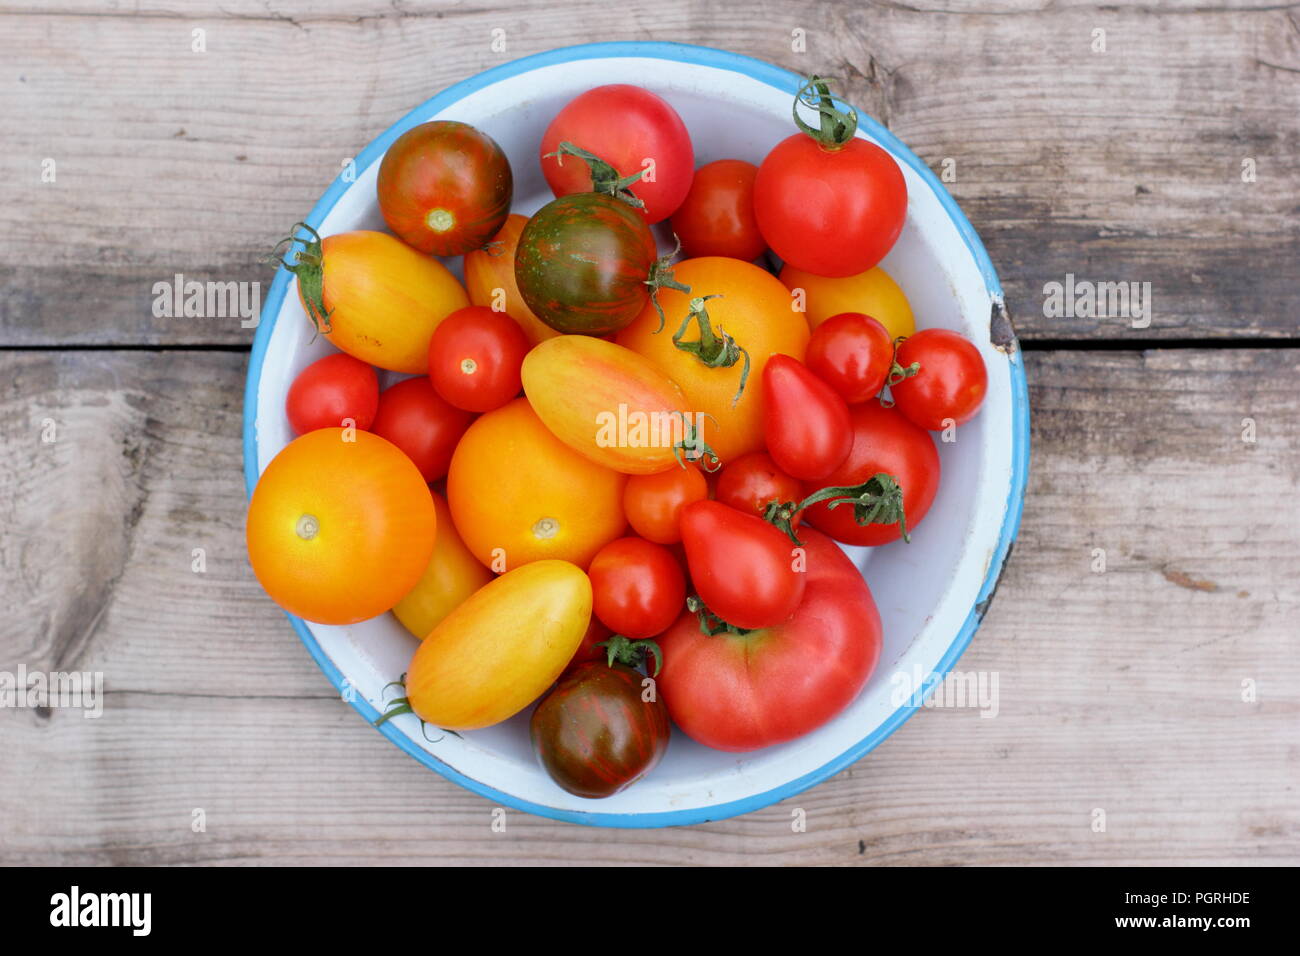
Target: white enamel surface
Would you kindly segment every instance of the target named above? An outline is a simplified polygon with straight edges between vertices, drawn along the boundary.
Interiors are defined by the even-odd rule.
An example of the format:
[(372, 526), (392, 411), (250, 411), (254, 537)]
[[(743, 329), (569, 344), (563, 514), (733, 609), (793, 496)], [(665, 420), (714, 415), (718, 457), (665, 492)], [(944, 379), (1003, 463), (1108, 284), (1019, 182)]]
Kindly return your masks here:
[[(823, 766), (868, 736), (900, 707), (891, 675), (898, 671), (930, 673), (952, 643), (971, 610), (996, 545), (1006, 509), (1011, 472), (1011, 401), (1008, 357), (989, 344), (990, 295), (973, 257), (933, 192), (906, 164), (900, 164), (908, 181), (909, 211), (902, 237), (882, 265), (903, 287), (921, 327), (957, 329), (979, 345), (990, 371), (987, 401), (976, 420), (960, 429), (955, 444), (938, 442), (943, 476), (935, 504), (909, 544), (897, 543), (878, 549), (850, 549), (872, 589), (883, 619), (885, 643), (880, 665), (860, 697), (830, 724), (796, 742), (745, 755), (731, 755), (703, 748), (675, 730), (666, 760), (650, 775), (624, 793), (602, 801), (583, 800), (561, 791), (536, 764), (528, 743), (526, 712), (505, 724), (457, 737), (429, 732), (437, 743), (426, 743), (414, 716), (397, 717), (392, 723), (416, 743), (459, 772), (494, 789), (543, 806), (609, 814), (663, 812), (724, 804), (777, 788)], [(460, 119), (494, 136), (510, 156), (516, 179), (516, 211), (530, 213), (551, 198), (535, 159), (544, 126), (570, 98), (594, 86), (618, 82), (636, 83), (659, 93), (679, 111), (691, 132), (698, 164), (722, 158), (740, 158), (758, 163), (773, 144), (791, 133), (790, 96), (757, 80), (719, 68), (631, 57), (570, 62), (540, 68), (485, 87), (450, 107), (421, 119)], [(312, 344), (309, 324), (291, 287), (268, 345), (257, 397), (257, 440), (259, 473), (292, 437), (283, 410), (288, 385), (303, 367), (333, 350), (322, 338)], [(349, 628), (308, 625), (323, 649), (361, 695), (382, 711), (381, 688), (404, 672), (417, 642), (389, 615)], [(384, 228), (374, 196), (378, 162), (365, 169), (323, 222), (321, 234)]]

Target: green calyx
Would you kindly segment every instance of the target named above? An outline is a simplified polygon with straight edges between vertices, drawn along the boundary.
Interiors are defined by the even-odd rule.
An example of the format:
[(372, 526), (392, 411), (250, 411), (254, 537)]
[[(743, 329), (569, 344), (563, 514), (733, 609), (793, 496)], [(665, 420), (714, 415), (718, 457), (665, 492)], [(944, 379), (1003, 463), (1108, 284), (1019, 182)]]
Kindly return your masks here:
[(894, 356), (891, 360), (891, 368), (887, 375), (884, 385), (878, 398), (883, 408), (891, 408), (894, 404), (893, 398), (884, 398), (883, 393), (886, 387), (891, 387), (919, 373), (920, 369), (920, 363), (915, 361), (905, 368), (900, 365), (897, 360), (897, 350), (900, 344), (906, 340), (906, 336), (900, 336), (894, 340)]
[(632, 640), (620, 634), (615, 634), (606, 641), (600, 642), (595, 646), (607, 648), (607, 666), (612, 667), (616, 662), (635, 668), (646, 662), (651, 654), (655, 662), (654, 672), (649, 676), (657, 677), (662, 667), (662, 651), (656, 642), (650, 639)]
[[(316, 332), (327, 334), (331, 332), (330, 311), (326, 309), (323, 299), (323, 257), (321, 237), (314, 228), (303, 222), (298, 222), (292, 228), (289, 234), (277, 243), (267, 258), (267, 262), (277, 262), (297, 277), (301, 296)], [(289, 259), (288, 252), (297, 244), (303, 246)], [(310, 235), (308, 240), (297, 235), (299, 230), (304, 230)]]
[[(705, 304), (710, 299), (721, 297), (720, 295), (708, 295), (691, 299), (689, 312), (672, 338), (675, 347), (696, 357), (706, 367), (714, 368), (733, 367), (743, 357), (744, 361), (739, 386), (732, 402), (733, 407), (737, 404), (744, 391), (750, 371), (750, 357), (748, 352), (720, 327), (714, 332)], [(693, 341), (685, 341), (684, 337), (693, 320), (697, 324), (698, 338)]]
[[(682, 418), (684, 429), (684, 437), (673, 446), (674, 457), (682, 468), (688, 467), (688, 461), (700, 461), (705, 471), (712, 474), (722, 466), (720, 458), (703, 437), (684, 412), (677, 412)], [(705, 414), (712, 421), (712, 416)]]
[(815, 492), (800, 502), (770, 502), (764, 514), (764, 519), (786, 534), (797, 545), (802, 545), (793, 528), (793, 516), (818, 503), (829, 502), (828, 508), (832, 509), (847, 504), (853, 504), (855, 522), (862, 527), (871, 524), (898, 524), (904, 541), (911, 542), (907, 529), (901, 487), (893, 476), (885, 473), (878, 473), (860, 485), (827, 487)]
[[(800, 130), (817, 140), (824, 148), (834, 150), (842, 147), (853, 139), (858, 125), (857, 111), (847, 102), (841, 101), (843, 108), (838, 107), (829, 89), (830, 78), (819, 77), (815, 74), (806, 80), (797, 92), (792, 110), (794, 121)], [(815, 128), (804, 121), (799, 112), (800, 104), (817, 111), (819, 117), (819, 126)]]
[(592, 182), (592, 191), (619, 199), (639, 209), (645, 209), (645, 203), (631, 192), (631, 186), (642, 180), (643, 172), (628, 176), (621, 176), (616, 168), (598, 156), (567, 141), (561, 141), (555, 152), (546, 154), (543, 158), (556, 158), (557, 164), (562, 165), (565, 156), (573, 156), (586, 162), (589, 168)]
[(742, 636), (751, 633), (750, 629), (741, 628), (727, 623), (709, 610), (698, 596), (692, 595), (687, 598), (686, 604), (687, 610), (696, 615), (699, 622), (701, 632), (707, 636), (716, 636), (720, 634), (726, 634), (734, 636)]
[[(391, 699), (387, 704), (383, 713), (373, 722), (373, 726), (379, 727), (392, 718), (404, 714), (415, 714), (407, 696), (402, 696)], [(387, 683), (381, 690), (381, 695), (391, 687), (399, 687), (405, 690), (406, 673), (399, 680)], [(427, 730), (429, 724), (417, 715), (420, 720), (422, 734), (426, 740), (431, 743), (439, 742), (428, 737)], [(460, 738), (460, 734), (455, 731), (439, 728), (444, 733)]]
[(666, 323), (666, 316), (658, 298), (659, 291), (663, 288), (670, 288), (688, 295), (691, 291), (690, 287), (679, 282), (675, 279), (672, 267), (672, 263), (680, 252), (681, 242), (674, 233), (675, 245), (673, 252), (656, 259), (645, 282), (651, 289), (650, 296), (659, 318), (659, 325), (654, 334), (662, 332)]

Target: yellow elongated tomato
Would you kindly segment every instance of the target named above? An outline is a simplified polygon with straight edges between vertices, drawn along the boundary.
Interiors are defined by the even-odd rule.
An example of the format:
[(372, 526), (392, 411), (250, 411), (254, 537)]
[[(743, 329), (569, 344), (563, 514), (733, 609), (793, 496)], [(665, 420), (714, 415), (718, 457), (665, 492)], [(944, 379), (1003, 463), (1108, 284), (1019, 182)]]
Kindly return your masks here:
[(432, 556), (423, 575), (411, 591), (393, 607), (393, 613), (406, 629), (422, 640), (454, 609), (494, 578), (493, 574), (477, 560), (465, 545), (456, 529), (445, 499), (436, 492), (431, 492), (437, 516), (437, 535)]
[(472, 304), (505, 312), (519, 324), (532, 345), (562, 334), (540, 320), (524, 302), (515, 278), (515, 261), (519, 238), (529, 217), (512, 213), (485, 249), (471, 251), (464, 256), (464, 271), (466, 288)]
[(468, 295), (452, 273), (439, 261), (417, 251), (384, 232), (354, 231), (307, 242), (291, 270), (297, 274), (300, 299), (309, 316), (330, 342), (348, 354), (377, 367), (405, 373), (427, 374), (429, 347), (434, 330), (449, 314), (469, 305)]
[(859, 312), (875, 318), (886, 328), (892, 339), (913, 334), (915, 327), (914, 317), (908, 300), (899, 286), (882, 268), (876, 267), (859, 274), (840, 278), (820, 277), (786, 265), (780, 273), (780, 281), (793, 292), (802, 288), (807, 321), (813, 330), (826, 320), (844, 312)]
[(406, 675), (406, 694), (414, 712), (423, 720), (444, 730), (472, 730), (496, 724), (518, 713), (552, 685), (577, 650), (591, 621), (592, 587), (587, 575), (573, 564), (558, 560), (542, 560), (518, 567), (485, 586), (449, 614), (418, 647)]
[(393, 444), (367, 431), (326, 427), (307, 433), (286, 446), (268, 465), (254, 489), (247, 516), (246, 538), (250, 563), (261, 585), (282, 608), (294, 615), (320, 624), (345, 625), (372, 618), (392, 608), (420, 579), (433, 553), (438, 520), (429, 488), (410, 459)]
[(528, 353), (521, 369), (524, 390), (532, 407), (547, 428), (571, 448), (596, 463), (625, 474), (654, 474), (678, 464), (674, 447), (684, 440), (692, 423), (686, 413), (687, 401), (681, 389), (642, 355), (605, 340), (579, 335), (566, 335), (543, 342)]
[[(615, 338), (617, 342), (647, 357), (652, 363), (681, 387), (694, 414), (704, 413), (701, 430), (705, 440), (725, 463), (764, 446), (761, 407), (762, 372), (772, 354), (784, 353), (802, 361), (811, 332), (803, 314), (792, 310), (790, 292), (773, 275), (750, 263), (723, 257), (700, 257), (674, 265), (674, 278), (692, 289), (688, 295), (665, 287), (657, 294), (667, 319), (661, 332), (657, 310), (651, 304)], [(724, 331), (749, 353), (749, 377), (740, 399), (736, 400), (744, 365), (743, 357), (730, 367), (708, 367), (692, 354), (675, 346), (672, 339), (690, 312), (691, 298), (716, 295), (704, 304), (713, 332)], [(683, 345), (700, 340), (700, 330), (693, 320), (684, 331)]]
[(620, 536), (626, 524), (622, 501), (627, 476), (594, 463), (567, 446), (545, 426), (524, 397), (479, 417), (462, 436), (451, 461), (446, 492), (453, 519), (467, 547), (481, 562), (499, 573), (539, 559), (560, 558), (585, 569), (601, 546)]

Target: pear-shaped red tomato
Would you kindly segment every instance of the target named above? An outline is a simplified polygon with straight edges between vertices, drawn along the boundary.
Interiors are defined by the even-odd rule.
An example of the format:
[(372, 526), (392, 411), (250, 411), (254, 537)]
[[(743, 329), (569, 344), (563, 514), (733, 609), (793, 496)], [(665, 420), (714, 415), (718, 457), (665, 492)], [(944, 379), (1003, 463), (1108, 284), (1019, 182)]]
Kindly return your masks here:
[(777, 354), (770, 359), (762, 374), (764, 432), (769, 452), (778, 466), (789, 475), (806, 480), (821, 479), (842, 465), (853, 445), (848, 407), (843, 398), (799, 361), (787, 355)]

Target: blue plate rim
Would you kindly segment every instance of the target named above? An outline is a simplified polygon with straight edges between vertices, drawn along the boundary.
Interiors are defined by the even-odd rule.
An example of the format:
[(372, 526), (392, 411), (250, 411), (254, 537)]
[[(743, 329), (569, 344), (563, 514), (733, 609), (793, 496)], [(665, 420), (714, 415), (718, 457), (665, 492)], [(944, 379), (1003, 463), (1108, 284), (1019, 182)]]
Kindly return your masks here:
[[(492, 788), (443, 763), (388, 722), (377, 729), (401, 749), (450, 780), (501, 805), (546, 818), (586, 825), (619, 828), (649, 828), (698, 824), (748, 813), (780, 802), (830, 778), (877, 747), (920, 708), (910, 702), (898, 708), (869, 735), (826, 764), (776, 788), (727, 803), (675, 811), (622, 814), (568, 810), (536, 804)], [(354, 161), (357, 175), (379, 159), (397, 137), (434, 113), (491, 84), (537, 68), (579, 60), (630, 57), (654, 58), (727, 69), (753, 78), (793, 95), (804, 79), (797, 74), (749, 56), (703, 46), (666, 42), (602, 42), (558, 48), (501, 64), (451, 86), (421, 104), (369, 144)], [(1030, 438), (1027, 382), (1017, 348), (1008, 364), (1011, 381), (1013, 447), (1011, 481), (1003, 525), (983, 583), (963, 626), (932, 672), (935, 680), (947, 674), (970, 643), (984, 615), (1020, 523), (1028, 475)], [(244, 399), (243, 448), (246, 494), (250, 496), (257, 480), (256, 409), (260, 377), (271, 335), (292, 277), (282, 266), (271, 284), (252, 346)], [(951, 195), (924, 162), (886, 128), (864, 113), (859, 127), (905, 162), (933, 189), (975, 260), (995, 305), (1003, 300), (999, 278), (977, 234)], [(311, 656), (346, 700), (347, 679), (324, 652), (302, 619), (286, 614)], [(340, 173), (313, 208), (305, 222), (317, 229), (353, 181)], [(373, 726), (380, 712), (354, 694), (349, 702)]]

